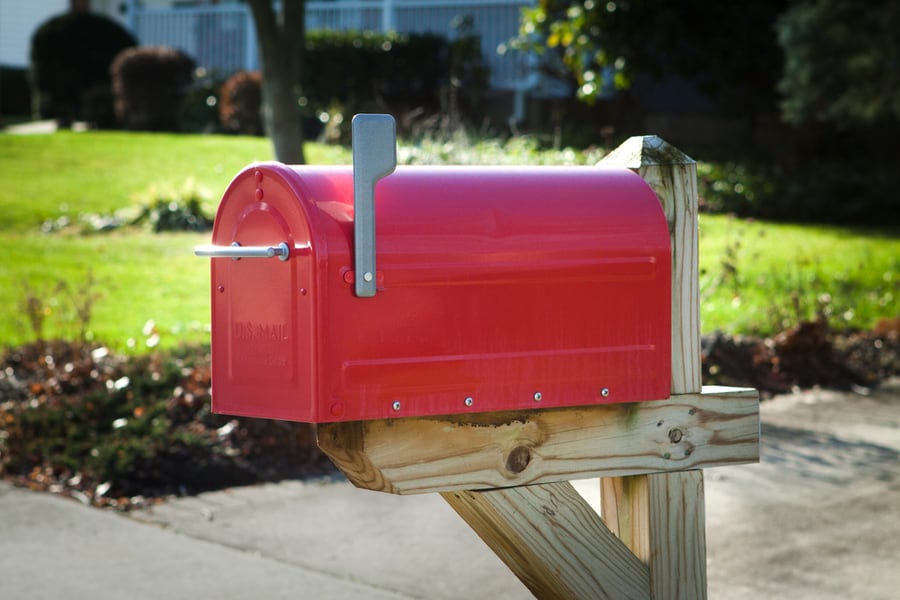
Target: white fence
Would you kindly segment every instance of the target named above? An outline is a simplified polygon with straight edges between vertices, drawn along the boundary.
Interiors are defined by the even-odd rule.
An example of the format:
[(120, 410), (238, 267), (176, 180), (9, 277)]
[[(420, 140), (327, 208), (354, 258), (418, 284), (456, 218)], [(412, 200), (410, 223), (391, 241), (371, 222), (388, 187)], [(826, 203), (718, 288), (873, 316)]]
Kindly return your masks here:
[[(517, 34), (521, 8), (535, 2), (519, 0), (345, 0), (307, 2), (306, 29), (397, 31), (404, 33), (434, 33), (453, 39), (456, 35), (453, 22), (463, 16), (471, 21), (474, 32), (480, 35), (483, 57), (490, 69), (492, 87), (496, 89), (513, 89), (519, 87), (527, 74), (526, 58), (518, 53), (498, 54), (497, 47)], [(255, 32), (249, 10), (245, 4), (231, 5), (213, 5), (177, 8), (136, 8), (130, 15), (130, 26), (142, 45), (163, 45), (178, 48), (194, 58), (199, 66), (224, 74), (243, 69), (259, 69)]]

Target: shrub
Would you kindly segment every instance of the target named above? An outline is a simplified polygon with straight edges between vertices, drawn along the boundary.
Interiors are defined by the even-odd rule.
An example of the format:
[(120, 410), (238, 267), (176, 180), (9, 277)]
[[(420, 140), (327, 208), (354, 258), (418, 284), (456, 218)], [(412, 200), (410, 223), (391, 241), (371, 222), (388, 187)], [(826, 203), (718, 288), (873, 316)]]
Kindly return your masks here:
[(401, 113), (411, 108), (420, 108), (432, 113), (439, 108), (441, 87), (448, 81), (448, 44), (445, 38), (432, 34), (409, 34), (318, 30), (307, 33), (303, 70), (303, 88), (308, 114), (317, 116), (336, 106), (341, 106), (344, 114), (341, 118), (345, 128), (349, 128), (350, 118), (343, 118), (357, 112), (374, 111)]
[(0, 66), (0, 115), (8, 115), (23, 116), (30, 114), (31, 99), (26, 70), (17, 68)]
[(81, 98), (83, 110), (81, 116), (93, 129), (115, 129), (118, 124), (115, 113), (112, 89), (109, 84), (97, 84), (84, 92)]
[(742, 217), (752, 217), (785, 221), (875, 225), (896, 222), (891, 216), (900, 213), (900, 186), (895, 175), (896, 165), (891, 159), (866, 156), (858, 159), (842, 158), (825, 158), (805, 161), (795, 165), (785, 166), (760, 163), (701, 163), (698, 167), (698, 180), (702, 211), (718, 213), (732, 213)]
[(52, 18), (41, 25), (32, 36), (30, 52), (30, 72), (33, 94), (33, 115), (42, 118), (55, 118), (64, 123), (83, 117), (85, 108), (83, 104), (85, 92), (99, 85), (108, 85), (110, 81), (109, 67), (114, 58), (123, 49), (137, 45), (131, 34), (115, 21), (97, 14), (79, 12), (65, 14)]
[(350, 116), (358, 112), (389, 112), (400, 116), (399, 125), (404, 126), (403, 114), (432, 114), (441, 111), (453, 112), (455, 116), (471, 116), (478, 108), (477, 100), (487, 80), (488, 73), (481, 56), (479, 41), (464, 28), (464, 20), (459, 28), (460, 36), (452, 45), (445, 37), (434, 34), (409, 34), (319, 30), (308, 32), (303, 67), (303, 86), (305, 113), (306, 118), (318, 118), (329, 125), (327, 129), (333, 137), (346, 139), (349, 133)]
[(453, 26), (457, 34), (454, 40), (449, 44), (448, 53), (449, 62), (448, 67), (449, 80), (444, 87), (443, 112), (449, 114), (455, 121), (464, 115), (477, 114), (484, 92), (489, 88), (489, 70), (483, 59), (481, 51), (481, 40), (474, 26), (471, 16), (462, 16), (454, 19)]
[(178, 115), (192, 79), (194, 60), (183, 53), (173, 48), (156, 46), (126, 49), (116, 57), (111, 67), (116, 114), (125, 129), (148, 131), (180, 131)]
[(228, 132), (247, 135), (263, 135), (263, 126), (261, 117), (262, 95), (262, 77), (259, 71), (242, 71), (235, 74), (227, 80), (223, 86), (220, 94), (219, 113), (220, 122), (224, 130)]
[(203, 68), (199, 68), (194, 71), (192, 82), (180, 108), (179, 115), (179, 124), (183, 132), (200, 133), (215, 133), (221, 131), (218, 105), (220, 101), (220, 93), (223, 82), (221, 78)]
[[(395, 114), (426, 114), (449, 110), (455, 117), (475, 114), (478, 109), (478, 102), (487, 84), (488, 73), (481, 56), (479, 39), (467, 30), (462, 20), (459, 37), (451, 44), (446, 38), (433, 34), (408, 34), (349, 31), (315, 30), (307, 32), (302, 74), (301, 112), (306, 136), (318, 135), (324, 122), (328, 135), (334, 139), (345, 139), (349, 134), (350, 115), (360, 112), (389, 112)], [(238, 72), (221, 89), (219, 116), (223, 129), (234, 133), (258, 134), (264, 131), (258, 108), (262, 105), (261, 77), (258, 73)]]
[(208, 231), (212, 226), (213, 220), (204, 213), (202, 205), (210, 200), (208, 192), (197, 186), (193, 179), (188, 179), (180, 189), (152, 186), (144, 196), (140, 213), (131, 224), (147, 223), (153, 232), (157, 233), (169, 231)]
[(303, 90), (310, 103), (322, 107), (335, 100), (360, 103), (370, 99), (390, 104), (434, 107), (438, 106), (440, 85), (448, 78), (448, 44), (445, 38), (432, 34), (410, 34), (318, 30), (307, 33), (304, 73)]

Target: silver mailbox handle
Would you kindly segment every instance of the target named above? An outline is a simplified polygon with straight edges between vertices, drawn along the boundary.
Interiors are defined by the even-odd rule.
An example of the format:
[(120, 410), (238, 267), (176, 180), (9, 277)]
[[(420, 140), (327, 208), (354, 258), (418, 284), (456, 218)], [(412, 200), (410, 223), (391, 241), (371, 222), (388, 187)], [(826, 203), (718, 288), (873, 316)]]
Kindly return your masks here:
[(235, 260), (243, 258), (272, 258), (277, 256), (282, 261), (287, 261), (290, 256), (290, 248), (286, 242), (282, 242), (275, 246), (242, 246), (237, 242), (233, 242), (231, 246), (202, 245), (195, 247), (194, 252), (196, 256), (215, 258), (231, 258)]

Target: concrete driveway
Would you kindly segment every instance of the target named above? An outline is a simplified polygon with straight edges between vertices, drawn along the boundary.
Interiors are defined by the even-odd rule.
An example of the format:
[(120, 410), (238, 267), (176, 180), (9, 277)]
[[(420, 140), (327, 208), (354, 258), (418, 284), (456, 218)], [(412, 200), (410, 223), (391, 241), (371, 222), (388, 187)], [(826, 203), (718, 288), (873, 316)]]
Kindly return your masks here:
[[(437, 495), (398, 497), (358, 490), (341, 480), (323, 480), (231, 489), (172, 501), (127, 515), (94, 509), (69, 500), (0, 484), (0, 598), (132, 599), (185, 598), (418, 598), (427, 599), (488, 598), (492, 600), (527, 598), (531, 595)], [(762, 464), (706, 471), (709, 597), (739, 600), (765, 598), (894, 600), (900, 595), (900, 381), (896, 378), (868, 395), (814, 391), (779, 397), (763, 404)], [(594, 504), (600, 498), (596, 481), (577, 482), (576, 487)]]

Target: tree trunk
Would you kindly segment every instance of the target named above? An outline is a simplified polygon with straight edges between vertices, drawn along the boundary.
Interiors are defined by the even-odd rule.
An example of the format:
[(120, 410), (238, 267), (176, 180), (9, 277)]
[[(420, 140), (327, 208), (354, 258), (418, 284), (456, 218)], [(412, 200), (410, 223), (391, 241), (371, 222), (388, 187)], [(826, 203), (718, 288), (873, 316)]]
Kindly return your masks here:
[(272, 142), (276, 160), (290, 164), (305, 164), (300, 114), (298, 109), (301, 92), (300, 80), (302, 55), (305, 42), (305, 0), (282, 0), (280, 14), (276, 15), (271, 0), (247, 0), (253, 16), (258, 41), (263, 80), (263, 119), (266, 132)]

